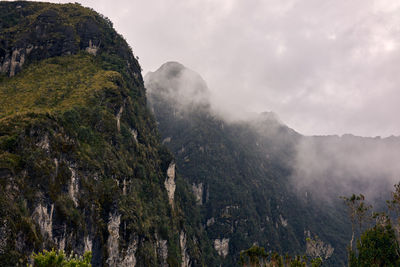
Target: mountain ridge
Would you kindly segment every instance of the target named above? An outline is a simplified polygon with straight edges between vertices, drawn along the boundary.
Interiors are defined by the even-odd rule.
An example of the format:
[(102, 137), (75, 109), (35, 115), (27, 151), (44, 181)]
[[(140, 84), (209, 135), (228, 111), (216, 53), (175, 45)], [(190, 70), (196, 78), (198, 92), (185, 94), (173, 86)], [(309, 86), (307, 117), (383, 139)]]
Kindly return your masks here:
[[(324, 266), (343, 266), (346, 262), (347, 254), (346, 247), (350, 239), (350, 223), (343, 203), (340, 197), (358, 193), (365, 194), (367, 199), (381, 207), (385, 204), (396, 181), (396, 174), (400, 175), (400, 171), (395, 162), (400, 160), (400, 138), (364, 138), (351, 135), (335, 136), (304, 136), (284, 124), (271, 112), (259, 114), (252, 114), (241, 119), (234, 119), (216, 111), (212, 105), (204, 108), (189, 99), (188, 104), (175, 105), (179, 100), (168, 98), (162, 92), (168, 89), (162, 86), (168, 84), (167, 76), (157, 72), (169, 72), (165, 67), (146, 75), (145, 84), (148, 90), (149, 104), (155, 115), (164, 142), (176, 157), (178, 170), (189, 183), (201, 209), (202, 221), (210, 238), (214, 240), (214, 249), (226, 248), (218, 252), (224, 259), (223, 266), (234, 266), (238, 259), (239, 252), (256, 244), (263, 246), (268, 251), (278, 251), (283, 254), (300, 254), (309, 253), (310, 244), (305, 241), (318, 235), (329, 254), (324, 256)], [(191, 91), (190, 83), (174, 89)]]
[[(295, 144), (301, 136), (293, 130), (283, 124), (271, 113), (256, 115), (246, 120), (227, 121), (210, 107), (204, 108), (200, 105), (193, 104), (176, 106), (176, 101), (163, 95), (164, 88), (154, 87), (164, 85), (164, 80), (156, 80), (164, 75), (146, 75), (145, 84), (148, 91), (149, 104), (155, 115), (164, 142), (175, 156), (178, 170), (191, 186), (201, 210), (202, 220), (208, 235), (214, 242), (214, 247), (222, 258), (224, 266), (236, 266), (240, 251), (248, 248), (255, 244), (265, 247), (267, 251), (278, 251), (282, 253), (301, 254), (306, 253), (306, 240), (309, 236), (318, 235), (322, 240), (324, 245), (333, 248), (335, 256), (327, 255), (328, 264), (344, 264), (345, 260), (346, 225), (341, 233), (329, 234), (337, 225), (344, 226), (340, 221), (345, 218), (346, 214), (322, 212), (318, 206), (292, 192), (290, 180), (291, 166), (294, 161)], [(316, 223), (320, 214), (333, 221), (326, 226)], [(184, 87), (175, 89), (190, 90)], [(323, 231), (323, 226), (330, 230)]]

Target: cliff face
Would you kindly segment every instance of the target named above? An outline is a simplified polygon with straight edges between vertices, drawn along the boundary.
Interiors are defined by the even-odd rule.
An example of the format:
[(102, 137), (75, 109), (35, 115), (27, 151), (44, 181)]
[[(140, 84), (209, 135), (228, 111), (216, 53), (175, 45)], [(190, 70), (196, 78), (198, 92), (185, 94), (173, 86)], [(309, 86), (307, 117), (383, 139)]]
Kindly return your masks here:
[(93, 11), (76, 4), (63, 5), (20, 1), (22, 2), (0, 2), (0, 120), (0, 261), (4, 267), (26, 262), (31, 252), (54, 247), (81, 254), (88, 250), (93, 252), (93, 266), (160, 266), (199, 265), (206, 261), (212, 264), (214, 260), (211, 244), (201, 230), (198, 211), (188, 185), (175, 175), (175, 166), (173, 158), (166, 148), (160, 144), (156, 125), (146, 106), (146, 100), (140, 66), (124, 39), (115, 32), (110, 21)]

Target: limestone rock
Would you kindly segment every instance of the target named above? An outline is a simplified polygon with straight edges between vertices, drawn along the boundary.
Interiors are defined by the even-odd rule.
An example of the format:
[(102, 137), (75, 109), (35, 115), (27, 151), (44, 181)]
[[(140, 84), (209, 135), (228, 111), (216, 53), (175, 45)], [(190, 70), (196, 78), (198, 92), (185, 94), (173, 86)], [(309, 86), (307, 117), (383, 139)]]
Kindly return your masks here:
[(190, 265), (190, 259), (187, 250), (186, 243), (187, 241), (185, 232), (181, 231), (180, 234), (180, 245), (181, 249), (182, 265), (180, 266), (185, 267), (189, 267)]
[(109, 234), (107, 242), (107, 246), (108, 254), (107, 264), (110, 266), (117, 266), (117, 265), (119, 258), (119, 233), (120, 221), (121, 215), (114, 214), (110, 214), (109, 221), (107, 226)]
[(196, 185), (194, 182), (192, 185), (192, 190), (195, 196), (197, 204), (200, 205), (202, 205), (203, 201), (203, 183), (200, 183)]
[(50, 209), (50, 210), (46, 207), (39, 203), (40, 204), (36, 207), (34, 212), (32, 216), (34, 221), (36, 221), (40, 228), (42, 235), (47, 236), (51, 241), (52, 237), (52, 228), (53, 220), (52, 222), (54, 209), (54, 204), (51, 204)]
[(176, 189), (175, 178), (175, 163), (170, 163), (170, 164), (167, 171), (167, 177), (164, 183), (165, 187), (167, 191), (170, 205), (173, 206), (175, 189)]
[(214, 247), (218, 254), (224, 258), (228, 255), (229, 249), (229, 238), (224, 238), (222, 239), (215, 239), (214, 242)]

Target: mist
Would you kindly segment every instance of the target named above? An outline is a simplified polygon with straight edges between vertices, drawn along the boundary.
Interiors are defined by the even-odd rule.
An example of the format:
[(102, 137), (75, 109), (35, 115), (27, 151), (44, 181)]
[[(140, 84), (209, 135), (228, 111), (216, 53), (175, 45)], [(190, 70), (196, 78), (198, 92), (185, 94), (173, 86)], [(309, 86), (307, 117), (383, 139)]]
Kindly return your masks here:
[[(398, 63), (400, 58), (400, 3), (395, 0), (340, 0), (336, 1), (298, 0), (267, 1), (255, 0), (248, 1), (228, 0), (219, 1), (129, 0), (78, 0), (82, 5), (91, 7), (110, 18), (116, 28), (129, 42), (145, 73), (155, 70), (167, 61), (178, 61), (199, 72), (208, 83), (214, 106), (233, 116), (248, 113), (275, 112), (289, 126), (306, 135), (353, 134), (363, 136), (387, 136), (400, 134), (400, 126), (397, 116), (400, 112)], [(68, 2), (68, 0), (54, 0), (51, 2)]]
[(341, 196), (349, 196), (353, 194), (364, 194), (369, 201), (374, 202), (391, 199), (390, 192), (394, 190), (394, 185), (400, 182), (400, 137), (378, 138), (371, 138), (359, 137), (351, 135), (345, 135), (341, 137), (337, 136), (326, 136), (304, 137), (299, 142), (296, 147), (296, 155), (293, 170), (292, 181), (296, 189), (302, 193), (308, 192), (321, 199), (331, 201), (336, 200)]
[(271, 160), (277, 161), (291, 170), (289, 180), (292, 187), (302, 198), (312, 197), (329, 202), (336, 202), (340, 196), (349, 196), (353, 194), (364, 194), (370, 202), (381, 202), (389, 198), (394, 185), (400, 181), (400, 137), (391, 136), (387, 138), (373, 137), (361, 137), (348, 134), (341, 136), (334, 135), (324, 136), (304, 136), (289, 127), (279, 118), (279, 114), (268, 112), (259, 113), (229, 112), (216, 105), (206, 83), (200, 75), (194, 71), (177, 62), (169, 62), (164, 64), (154, 72), (149, 72), (145, 77), (145, 82), (150, 99), (163, 101), (174, 107), (176, 114), (189, 114), (193, 112), (206, 112), (211, 116), (228, 124), (244, 125), (250, 128), (260, 137), (256, 140), (246, 140), (249, 144), (255, 142), (266, 145), (263, 147), (257, 144), (257, 150), (253, 153), (264, 153)]
[[(177, 62), (168, 62), (164, 64), (154, 72), (149, 72), (145, 75), (144, 80), (148, 93), (161, 98), (166, 101), (172, 104), (175, 108), (177, 110), (183, 111), (193, 106), (210, 106), (210, 92), (205, 82), (200, 75)], [(158, 92), (152, 92), (155, 88)]]

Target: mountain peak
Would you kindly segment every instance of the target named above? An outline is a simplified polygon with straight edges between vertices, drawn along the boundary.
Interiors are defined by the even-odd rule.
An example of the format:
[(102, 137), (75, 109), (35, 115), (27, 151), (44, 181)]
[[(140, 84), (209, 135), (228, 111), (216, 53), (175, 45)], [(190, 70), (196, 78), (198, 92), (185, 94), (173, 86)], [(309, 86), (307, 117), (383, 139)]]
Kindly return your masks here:
[(145, 75), (145, 84), (150, 96), (167, 100), (177, 108), (182, 108), (192, 106), (209, 106), (210, 93), (206, 83), (198, 73), (186, 67), (182, 63), (171, 61), (163, 64), (154, 72), (150, 72)]
[(166, 71), (171, 75), (179, 75), (179, 74), (182, 70), (187, 69), (184, 65), (176, 61), (168, 61), (160, 66), (158, 70), (155, 71), (157, 72), (162, 71)]

